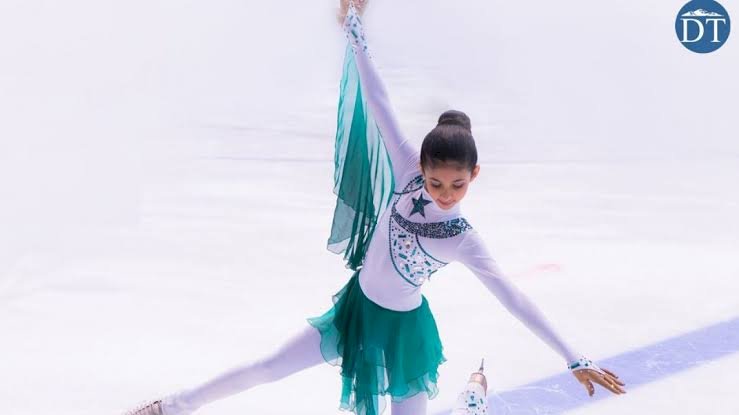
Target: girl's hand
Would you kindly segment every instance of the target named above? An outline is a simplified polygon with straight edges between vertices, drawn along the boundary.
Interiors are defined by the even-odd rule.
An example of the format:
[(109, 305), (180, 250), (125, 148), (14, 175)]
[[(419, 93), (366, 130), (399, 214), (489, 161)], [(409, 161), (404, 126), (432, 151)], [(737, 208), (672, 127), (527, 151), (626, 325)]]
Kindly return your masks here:
[(603, 372), (587, 368), (574, 370), (573, 373), (579, 382), (583, 384), (588, 392), (589, 396), (593, 395), (595, 391), (592, 382), (596, 382), (605, 388), (618, 395), (626, 392), (622, 387), (626, 383), (621, 382), (616, 374), (602, 367), (598, 368)]
[(363, 13), (369, 0), (340, 0), (340, 6), (337, 12), (337, 20), (339, 25), (343, 25), (344, 20), (346, 16), (349, 6), (350, 1), (353, 1), (355, 7), (359, 15), (362, 16)]

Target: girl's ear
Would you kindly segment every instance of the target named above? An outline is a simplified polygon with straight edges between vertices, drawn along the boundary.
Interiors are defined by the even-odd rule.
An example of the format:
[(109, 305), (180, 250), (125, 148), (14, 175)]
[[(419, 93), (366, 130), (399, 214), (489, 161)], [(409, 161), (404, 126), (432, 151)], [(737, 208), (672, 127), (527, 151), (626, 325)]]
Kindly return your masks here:
[(473, 169), (471, 173), (471, 177), (470, 182), (472, 182), (477, 176), (479, 174), (480, 166), (478, 163)]

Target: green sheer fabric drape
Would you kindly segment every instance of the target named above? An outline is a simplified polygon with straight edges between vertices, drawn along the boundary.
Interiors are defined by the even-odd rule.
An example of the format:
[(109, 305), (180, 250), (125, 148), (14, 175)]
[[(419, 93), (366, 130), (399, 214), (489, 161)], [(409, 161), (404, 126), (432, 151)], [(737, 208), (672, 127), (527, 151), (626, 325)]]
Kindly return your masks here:
[(343, 253), (347, 268), (357, 270), (362, 263), (377, 222), (392, 197), (394, 186), (391, 162), (379, 131), (362, 95), (359, 75), (351, 45), (347, 44), (340, 90), (335, 148), (334, 192), (337, 196), (331, 231), (327, 244), (329, 250), (338, 254)]

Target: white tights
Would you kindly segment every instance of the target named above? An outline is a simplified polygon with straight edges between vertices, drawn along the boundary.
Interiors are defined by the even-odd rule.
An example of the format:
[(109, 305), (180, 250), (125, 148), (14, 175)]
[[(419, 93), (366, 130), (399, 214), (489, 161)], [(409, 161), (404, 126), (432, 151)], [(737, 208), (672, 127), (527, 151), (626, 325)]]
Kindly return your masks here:
[[(163, 409), (164, 415), (189, 415), (203, 405), (249, 389), (257, 385), (276, 381), (296, 372), (315, 366), (324, 361), (320, 349), (320, 332), (311, 325), (308, 325), (285, 342), (275, 352), (249, 363), (235, 367), (193, 388), (185, 389), (166, 397), (163, 401)], [(401, 402), (391, 402), (391, 415), (425, 415), (428, 398), (427, 394), (422, 392)]]

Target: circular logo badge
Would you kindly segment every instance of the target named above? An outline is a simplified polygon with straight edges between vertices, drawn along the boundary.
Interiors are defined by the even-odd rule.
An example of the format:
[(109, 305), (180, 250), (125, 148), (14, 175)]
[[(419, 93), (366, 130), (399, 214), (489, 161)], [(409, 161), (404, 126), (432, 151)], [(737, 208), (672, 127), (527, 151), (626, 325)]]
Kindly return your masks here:
[(729, 14), (723, 6), (714, 0), (693, 0), (684, 5), (678, 13), (675, 25), (678, 40), (688, 49), (697, 53), (709, 53), (718, 49), (725, 43), (729, 36), (731, 27)]

